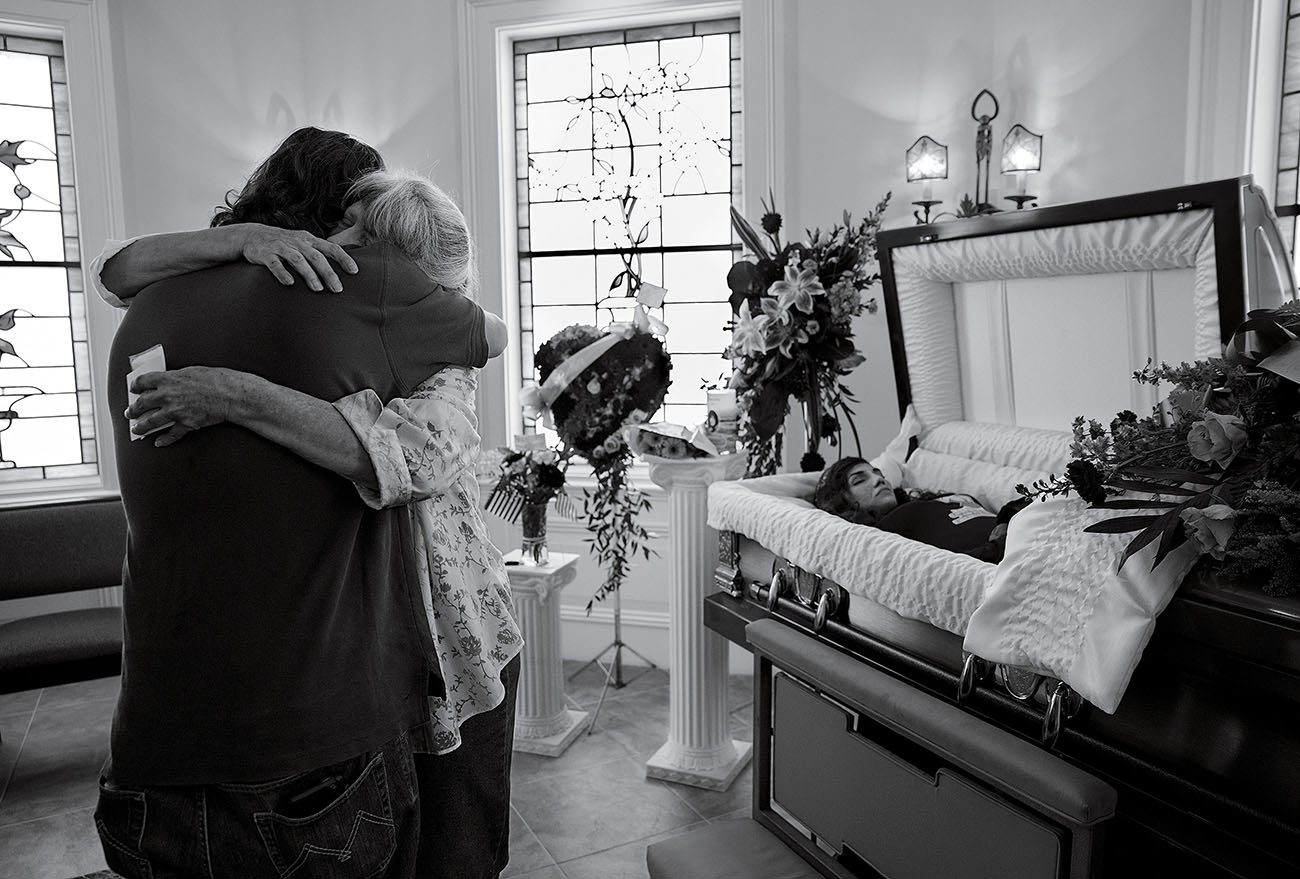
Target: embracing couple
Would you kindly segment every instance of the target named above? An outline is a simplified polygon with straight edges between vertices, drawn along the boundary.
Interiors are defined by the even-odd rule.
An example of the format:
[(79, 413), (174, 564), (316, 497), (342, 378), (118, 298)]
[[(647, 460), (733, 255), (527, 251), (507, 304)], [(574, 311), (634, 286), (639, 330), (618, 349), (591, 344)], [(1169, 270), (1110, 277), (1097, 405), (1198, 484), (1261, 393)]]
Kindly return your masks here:
[(127, 309), (109, 355), (109, 402), (129, 537), (123, 578), (125, 643), (122, 685), (95, 817), (108, 865), (127, 879), (138, 877), (496, 877), (508, 859), (510, 762), (521, 637), (513, 617), (504, 565), (482, 522), (473, 467), (479, 444), (474, 399), (478, 368), (505, 348), (505, 324), (477, 306), (474, 251), (463, 214), (437, 186), (415, 174), (387, 171), (377, 151), (345, 134), (306, 127), (291, 134), (217, 213), (210, 229), (112, 242), (93, 267), (91, 281), (108, 302)]

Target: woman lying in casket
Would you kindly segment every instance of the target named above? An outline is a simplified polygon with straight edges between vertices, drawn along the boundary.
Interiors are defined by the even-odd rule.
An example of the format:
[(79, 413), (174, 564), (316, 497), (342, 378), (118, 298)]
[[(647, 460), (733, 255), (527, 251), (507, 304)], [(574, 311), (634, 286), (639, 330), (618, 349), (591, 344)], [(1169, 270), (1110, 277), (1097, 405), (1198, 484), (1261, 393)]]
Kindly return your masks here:
[(996, 513), (984, 508), (971, 495), (895, 488), (881, 472), (863, 459), (850, 456), (837, 461), (823, 471), (813, 496), (813, 503), (818, 508), (855, 523), (874, 527), (943, 549), (964, 554), (995, 564), (1001, 561), (1005, 550), (1007, 521), (1027, 503), (1023, 500), (1011, 501)]

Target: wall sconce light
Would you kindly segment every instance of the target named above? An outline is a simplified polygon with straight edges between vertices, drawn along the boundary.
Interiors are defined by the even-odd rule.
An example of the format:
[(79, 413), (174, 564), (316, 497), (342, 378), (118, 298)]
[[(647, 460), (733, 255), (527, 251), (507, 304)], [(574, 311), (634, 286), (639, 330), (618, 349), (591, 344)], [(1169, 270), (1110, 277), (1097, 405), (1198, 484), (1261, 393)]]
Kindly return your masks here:
[[(962, 196), (956, 213), (944, 212), (931, 217), (931, 208), (943, 202), (932, 198), (931, 180), (948, 178), (947, 147), (926, 136), (920, 137), (906, 152), (907, 182), (923, 182), (922, 199), (911, 203), (925, 211), (913, 211), (917, 224), (927, 224), (947, 216), (962, 218), (998, 213), (1000, 209), (989, 203), (990, 169), (993, 139), (991, 122), (997, 117), (1000, 108), (996, 95), (984, 88), (976, 96), (971, 106), (971, 115), (977, 124), (975, 148), (976, 173), (974, 199), (968, 193)], [(1027, 203), (1035, 202), (1037, 196), (1026, 194), (1027, 174), (1041, 171), (1042, 137), (1017, 122), (1002, 141), (1001, 173), (1017, 175), (1017, 194), (1005, 197), (1022, 209)]]
[(908, 182), (923, 182), (922, 199), (911, 203), (925, 210), (923, 219), (920, 211), (913, 211), (918, 224), (930, 223), (930, 207), (941, 204), (941, 200), (932, 199), (932, 180), (948, 178), (947, 147), (926, 136), (922, 136), (906, 151), (906, 170)]
[(1001, 169), (1003, 174), (1013, 173), (1017, 174), (1017, 194), (1008, 196), (1007, 200), (1014, 201), (1018, 209), (1022, 209), (1026, 203), (1035, 200), (1036, 196), (1026, 194), (1027, 186), (1027, 174), (1041, 171), (1042, 136), (1033, 133), (1018, 123), (1012, 127), (1003, 140), (1002, 148)]

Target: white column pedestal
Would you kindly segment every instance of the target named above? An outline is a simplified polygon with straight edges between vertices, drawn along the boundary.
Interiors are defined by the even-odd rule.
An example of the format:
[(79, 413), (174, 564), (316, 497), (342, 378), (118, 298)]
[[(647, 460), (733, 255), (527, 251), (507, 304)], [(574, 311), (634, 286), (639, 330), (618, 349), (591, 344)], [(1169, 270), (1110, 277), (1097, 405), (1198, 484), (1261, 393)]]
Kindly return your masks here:
[(521, 565), (521, 551), (515, 550), (505, 555), (515, 609), (523, 640), (514, 732), (514, 751), (558, 757), (586, 726), (588, 712), (569, 709), (565, 702), (559, 591), (575, 579), (578, 555), (552, 552), (547, 566)]
[(717, 550), (717, 532), (707, 526), (707, 486), (716, 480), (740, 478), (745, 464), (744, 455), (732, 454), (719, 457), (678, 461), (649, 457), (651, 479), (666, 490), (669, 504), (669, 552), (670, 559), (669, 642), (670, 668), (669, 739), (647, 762), (647, 777), (715, 790), (726, 790), (751, 757), (752, 743), (730, 739), (728, 703), (728, 642), (705, 627), (703, 600), (713, 589)]

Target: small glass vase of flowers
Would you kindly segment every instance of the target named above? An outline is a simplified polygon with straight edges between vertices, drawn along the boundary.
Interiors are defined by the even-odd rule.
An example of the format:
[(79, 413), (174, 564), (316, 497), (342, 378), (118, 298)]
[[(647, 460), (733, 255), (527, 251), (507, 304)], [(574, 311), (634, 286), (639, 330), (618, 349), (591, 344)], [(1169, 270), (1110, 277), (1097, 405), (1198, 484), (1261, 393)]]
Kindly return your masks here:
[(1043, 499), (1073, 492), (1093, 506), (1133, 511), (1084, 530), (1112, 533), (1136, 532), (1119, 564), (1151, 542), (1158, 542), (1154, 565), (1187, 539), (1199, 543), (1202, 568), (1231, 584), (1258, 588), (1272, 596), (1300, 595), (1300, 340), (1300, 304), (1290, 303), (1277, 309), (1252, 312), (1225, 349), (1225, 356), (1171, 366), (1150, 364), (1133, 377), (1143, 384), (1167, 383), (1171, 389), (1162, 405), (1145, 418), (1125, 410), (1107, 425), (1080, 417), (1073, 422), (1072, 460), (1063, 475), (1016, 488), (1026, 497)]
[(522, 533), (521, 557), (525, 564), (544, 566), (549, 562), (546, 531), (548, 505), (555, 498), (558, 503), (569, 500), (564, 492), (567, 461), (555, 450), (544, 445), (544, 437), (536, 434), (517, 438), (515, 449), (500, 449), (499, 479), (489, 495), (484, 507), (510, 522), (521, 521)]
[(629, 437), (661, 407), (669, 385), (670, 358), (659, 336), (667, 329), (637, 305), (633, 321), (600, 329), (589, 325), (573, 325), (560, 331), (538, 349), (535, 358), (541, 385), (524, 388), (523, 401), (526, 416), (543, 419), (554, 428), (563, 443), (562, 456), (578, 455), (591, 466), (596, 482), (594, 489), (584, 489), (582, 512), (598, 564), (606, 578), (586, 607), (589, 614), (594, 604), (620, 588), (629, 572), (630, 560), (640, 553), (649, 559), (649, 533), (638, 521), (638, 515), (650, 508), (650, 501), (628, 479), (633, 453)]
[(780, 455), (781, 429), (793, 397), (803, 408), (807, 451), (800, 464), (803, 471), (821, 470), (825, 463), (818, 450), (823, 438), (838, 446), (845, 423), (856, 433), (848, 403), (854, 397), (840, 379), (866, 360), (854, 343), (853, 318), (877, 311), (876, 301), (864, 295), (879, 279), (875, 239), (889, 200), (889, 193), (856, 225), (848, 213), (827, 231), (810, 230), (804, 242), (782, 242), (782, 219), (769, 195), (758, 233), (733, 206), (731, 223), (750, 254), (734, 264), (727, 277), (734, 317), (732, 342), (725, 354), (733, 361), (732, 387), (736, 389), (742, 414), (740, 440), (748, 455), (746, 476), (766, 475), (775, 472)]

